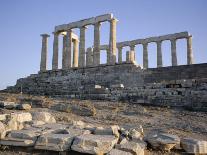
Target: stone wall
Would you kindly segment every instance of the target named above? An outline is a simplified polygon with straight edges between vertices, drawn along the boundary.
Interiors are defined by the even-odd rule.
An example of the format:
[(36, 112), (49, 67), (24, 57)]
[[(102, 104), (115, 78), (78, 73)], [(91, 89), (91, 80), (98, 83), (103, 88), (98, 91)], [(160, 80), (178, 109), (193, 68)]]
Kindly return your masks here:
[(149, 69), (142, 69), (138, 66), (132, 63), (123, 63), (125, 64), (107, 65), (101, 65), (97, 67), (78, 68), (74, 68), (67, 70), (61, 70), (40, 72), (18, 80), (15, 86), (9, 87), (3, 91), (17, 93), (21, 91), (21, 86), (23, 93), (39, 95), (46, 95), (56, 97), (78, 98), (85, 99), (112, 100), (130, 101), (131, 102), (150, 105), (167, 106), (176, 106), (203, 109), (207, 108), (207, 64), (199, 64), (168, 67)]

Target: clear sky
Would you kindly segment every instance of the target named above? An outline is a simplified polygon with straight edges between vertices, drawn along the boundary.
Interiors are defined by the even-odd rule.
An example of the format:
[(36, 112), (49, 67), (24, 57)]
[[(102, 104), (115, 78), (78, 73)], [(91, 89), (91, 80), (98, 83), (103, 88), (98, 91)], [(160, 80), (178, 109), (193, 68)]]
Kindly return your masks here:
[[(107, 13), (113, 13), (115, 17), (120, 21), (117, 24), (117, 41), (123, 41), (167, 34), (185, 31), (189, 31), (193, 36), (193, 47), (195, 63), (203, 63), (207, 62), (207, 0), (1, 0), (0, 3), (0, 89), (6, 88), (6, 86), (13, 85), (15, 84), (18, 78), (25, 77), (38, 72), (40, 62), (41, 40), (40, 34), (47, 33), (51, 35), (49, 39), (49, 45), (48, 68), (51, 69), (52, 51), (52, 46), (53, 38), (52, 33), (56, 25), (73, 22), (82, 19)], [(178, 64), (186, 64), (186, 40), (177, 40)], [(162, 43), (164, 67), (171, 65), (170, 48), (170, 42), (168, 41)], [(156, 67), (156, 45), (152, 43), (149, 46), (149, 67)], [(101, 27), (101, 44), (108, 43), (109, 37), (109, 23), (104, 23)], [(91, 25), (86, 32), (86, 47), (92, 46), (93, 42), (93, 28)], [(142, 64), (142, 46), (136, 46), (136, 59), (138, 63)], [(105, 55), (104, 51), (101, 58), (101, 63), (105, 62)], [(125, 51), (129, 49), (125, 48), (123, 54), (125, 56)], [(61, 45), (60, 47), (60, 58), (61, 56)], [(79, 34), (77, 30), (74, 31)]]

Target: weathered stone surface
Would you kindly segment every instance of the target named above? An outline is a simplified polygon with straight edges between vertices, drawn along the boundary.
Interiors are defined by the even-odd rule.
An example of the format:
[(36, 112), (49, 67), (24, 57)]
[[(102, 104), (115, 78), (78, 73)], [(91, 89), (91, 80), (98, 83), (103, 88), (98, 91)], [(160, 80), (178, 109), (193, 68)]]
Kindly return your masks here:
[(18, 104), (14, 102), (2, 101), (0, 101), (0, 106), (1, 108), (10, 109), (15, 109), (16, 108)]
[(42, 121), (48, 123), (56, 123), (56, 121), (55, 119), (50, 113), (46, 112), (33, 112), (31, 113), (32, 115), (32, 120), (38, 121)]
[(83, 153), (96, 154), (104, 154), (109, 152), (117, 142), (119, 140), (113, 136), (107, 135), (98, 135), (86, 134), (88, 135), (83, 135), (76, 137), (71, 147), (72, 150)]
[(29, 104), (19, 104), (17, 107), (17, 109), (22, 110), (30, 110), (31, 109), (31, 105)]
[(179, 146), (180, 142), (180, 138), (178, 136), (170, 134), (164, 133), (152, 133), (148, 134), (145, 138), (145, 139), (154, 149), (158, 149), (162, 150), (169, 151), (178, 144)]
[(207, 154), (207, 141), (204, 141), (191, 138), (182, 138), (180, 144), (181, 142), (181, 146), (187, 153), (200, 154)]
[(120, 150), (116, 149), (112, 149), (107, 155), (134, 155), (132, 153)]
[(5, 129), (6, 131), (5, 126), (1, 121), (0, 123), (0, 139), (2, 139), (6, 136), (6, 132)]
[(107, 128), (101, 127), (97, 127), (94, 132), (94, 134), (99, 135), (114, 135), (115, 137), (119, 137), (119, 129), (120, 129), (118, 125), (115, 125), (111, 126)]

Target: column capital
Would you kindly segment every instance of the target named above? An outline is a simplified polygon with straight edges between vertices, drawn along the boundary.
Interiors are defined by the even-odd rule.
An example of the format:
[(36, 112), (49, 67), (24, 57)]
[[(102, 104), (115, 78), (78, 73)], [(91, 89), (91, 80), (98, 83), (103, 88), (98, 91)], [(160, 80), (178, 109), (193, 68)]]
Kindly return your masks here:
[(136, 45), (130, 45), (129, 48), (130, 46), (130, 50), (134, 50), (134, 49)]
[(77, 28), (81, 29), (79, 30), (84, 29), (88, 29), (88, 26), (86, 25), (84, 25)]
[(118, 22), (119, 20), (115, 18), (111, 18), (113, 19), (109, 20), (109, 22)]
[(117, 47), (117, 49), (121, 49), (120, 50), (124, 48), (122, 46), (118, 46), (120, 47)]
[(50, 37), (50, 35), (46, 34), (40, 34), (40, 36), (45, 37)]

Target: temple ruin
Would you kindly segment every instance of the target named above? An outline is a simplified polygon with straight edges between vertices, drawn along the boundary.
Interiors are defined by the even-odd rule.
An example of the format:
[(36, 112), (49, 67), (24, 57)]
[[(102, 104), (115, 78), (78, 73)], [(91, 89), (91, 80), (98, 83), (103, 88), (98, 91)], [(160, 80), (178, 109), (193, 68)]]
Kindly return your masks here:
[[(207, 95), (207, 91), (200, 93), (201, 88), (207, 81), (206, 70), (207, 72), (207, 64), (194, 64), (192, 45), (192, 35), (187, 32), (183, 32), (165, 35), (127, 41), (117, 42), (116, 33), (117, 19), (111, 14), (106, 14), (66, 24), (56, 26), (53, 35), (54, 35), (53, 46), (52, 70), (47, 70), (48, 40), (49, 34), (42, 34), (42, 44), (40, 70), (38, 74), (33, 74), (28, 77), (24, 78), (18, 80), (16, 85), (12, 87), (8, 87), (5, 91), (14, 92), (19, 92), (21, 87), (24, 93), (45, 95), (52, 96), (60, 96), (70, 98), (93, 99), (116, 100), (132, 100), (139, 103), (176, 106), (185, 106), (196, 102), (199, 106), (203, 106), (207, 99), (198, 97), (203, 93)], [(177, 60), (176, 41), (180, 39), (185, 39), (187, 46), (187, 60), (186, 65), (179, 66)], [(172, 66), (167, 67), (163, 67), (162, 44), (165, 41), (171, 41), (171, 60)], [(157, 68), (149, 68), (148, 48), (148, 44), (154, 42), (157, 46)], [(100, 28), (102, 22), (107, 22), (110, 24), (109, 43), (105, 45), (100, 45)], [(94, 30), (93, 47), (86, 47), (86, 31), (88, 25), (93, 25)], [(141, 44), (143, 47), (143, 65), (140, 65), (135, 58), (136, 52), (135, 47)], [(59, 40), (61, 36), (63, 40), (62, 51), (62, 68), (58, 68), (59, 52)], [(100, 64), (100, 56), (101, 51), (107, 51), (106, 64)], [(126, 62), (122, 58), (122, 49), (129, 46), (130, 50), (126, 52)], [(72, 29), (80, 29), (80, 36), (76, 35)], [(199, 91), (197, 94), (193, 91)], [(189, 94), (191, 99), (189, 100)]]

